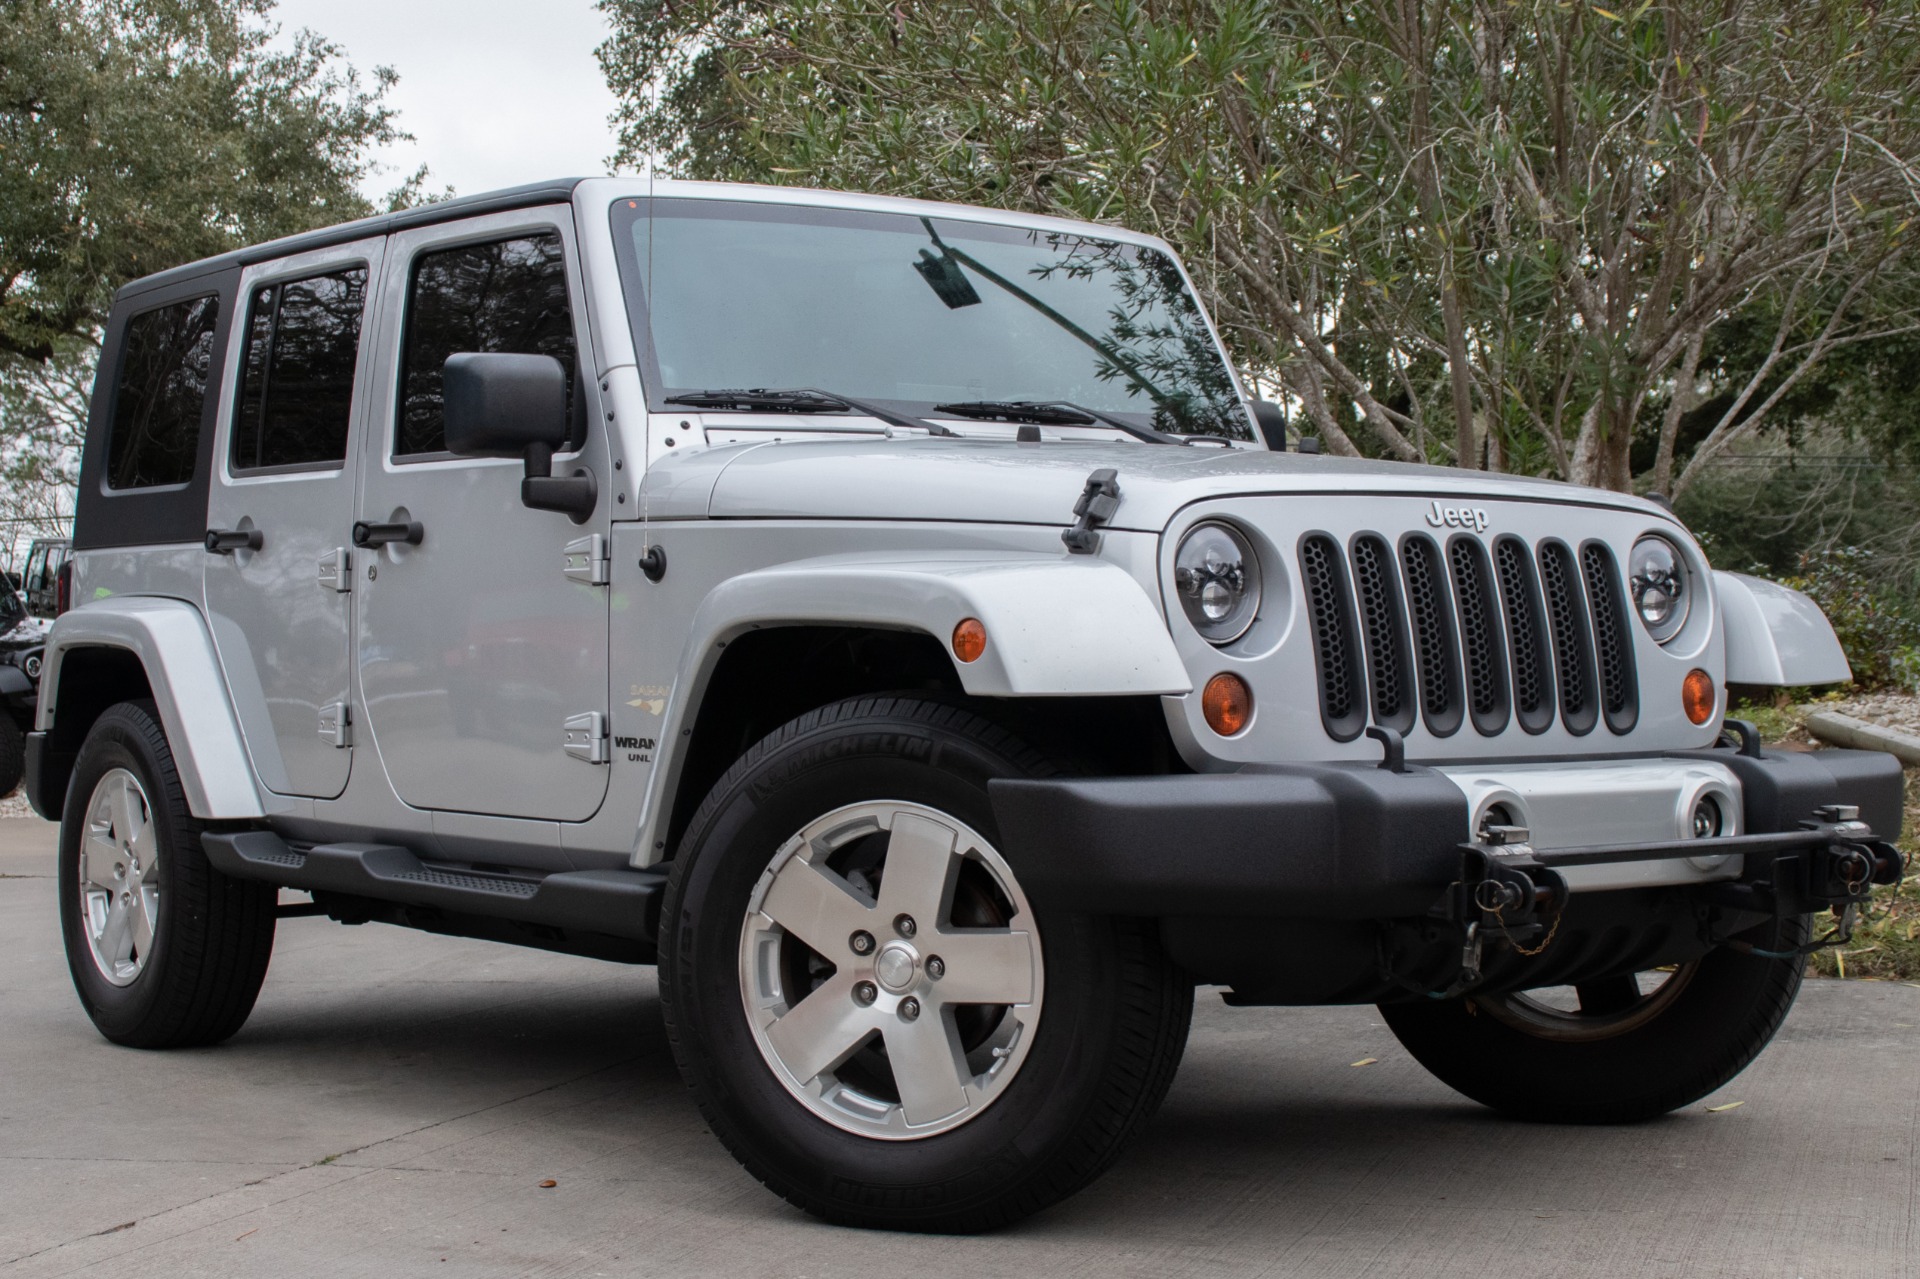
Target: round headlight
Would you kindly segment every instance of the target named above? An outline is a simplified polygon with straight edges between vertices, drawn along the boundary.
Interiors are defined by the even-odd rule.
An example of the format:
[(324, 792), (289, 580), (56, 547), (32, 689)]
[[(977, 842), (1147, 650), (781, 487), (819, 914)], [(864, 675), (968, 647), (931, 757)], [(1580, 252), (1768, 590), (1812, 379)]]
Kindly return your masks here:
[(1629, 582), (1635, 609), (1648, 632), (1657, 642), (1666, 643), (1680, 631), (1688, 616), (1690, 601), (1685, 563), (1677, 547), (1663, 536), (1649, 535), (1639, 540), (1632, 549), (1628, 569)]
[(1226, 644), (1246, 633), (1258, 613), (1261, 597), (1261, 580), (1258, 560), (1248, 540), (1231, 526), (1217, 523), (1203, 523), (1190, 530), (1176, 551), (1175, 574), (1177, 592), (1189, 620), (1204, 638), (1215, 644)]

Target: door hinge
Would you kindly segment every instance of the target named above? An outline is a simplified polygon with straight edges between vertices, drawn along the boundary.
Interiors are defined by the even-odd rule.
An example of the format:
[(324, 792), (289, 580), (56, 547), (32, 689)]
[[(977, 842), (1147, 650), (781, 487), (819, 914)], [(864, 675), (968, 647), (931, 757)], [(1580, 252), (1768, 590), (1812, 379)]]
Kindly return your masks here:
[(321, 707), (319, 712), (318, 729), (319, 735), (337, 748), (348, 748), (351, 744), (351, 716), (349, 704), (343, 701), (337, 701)]
[(606, 764), (609, 759), (606, 717), (603, 712), (595, 711), (569, 717), (564, 722), (564, 749), (569, 756), (593, 764)]
[(347, 548), (336, 548), (318, 560), (317, 580), (320, 587), (341, 593), (350, 592), (352, 585), (351, 554)]
[(606, 585), (610, 580), (610, 553), (605, 535), (596, 533), (568, 543), (563, 550), (563, 573), (570, 580), (592, 585)]

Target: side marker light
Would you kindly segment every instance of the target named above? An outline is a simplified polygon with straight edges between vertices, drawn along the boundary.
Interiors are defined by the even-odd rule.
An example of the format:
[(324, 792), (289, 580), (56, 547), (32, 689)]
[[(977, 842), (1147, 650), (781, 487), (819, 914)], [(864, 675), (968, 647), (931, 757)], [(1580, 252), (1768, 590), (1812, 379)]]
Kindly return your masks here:
[(984, 625), (977, 618), (965, 618), (955, 626), (952, 638), (952, 648), (956, 657), (963, 663), (972, 663), (983, 655), (988, 641)]

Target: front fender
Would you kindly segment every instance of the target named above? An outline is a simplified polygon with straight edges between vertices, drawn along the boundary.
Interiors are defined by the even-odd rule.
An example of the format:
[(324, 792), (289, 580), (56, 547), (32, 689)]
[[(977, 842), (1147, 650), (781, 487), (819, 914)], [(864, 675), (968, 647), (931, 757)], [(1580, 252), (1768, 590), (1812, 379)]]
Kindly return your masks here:
[(140, 661), (156, 704), (191, 813), (203, 819), (247, 819), (265, 815), (207, 626), (198, 609), (183, 601), (157, 597), (116, 596), (66, 612), (55, 623), (45, 645), (36, 723), (37, 732), (49, 732), (56, 724), (62, 667), (68, 656), (81, 649), (104, 648), (128, 651)]
[[(689, 734), (724, 645), (748, 631), (784, 625), (845, 625), (916, 631), (932, 635), (951, 656), (951, 636), (960, 620), (977, 617), (987, 632), (986, 650), (976, 661), (952, 663), (965, 692), (984, 697), (1086, 697), (1187, 694), (1193, 686), (1155, 602), (1133, 577), (1113, 563), (1057, 553), (993, 553), (846, 555), (802, 560), (742, 574), (715, 586), (696, 610), (665, 717), (663, 740), (680, 744)], [(636, 865), (649, 865), (661, 855), (669, 798), (677, 786), (685, 752), (677, 749), (651, 776), (636, 841)]]
[(1139, 584), (1121, 568), (1097, 559), (1059, 555), (1005, 553), (940, 556), (836, 556), (795, 562), (736, 576), (715, 588), (697, 609), (681, 670), (696, 668), (731, 637), (759, 627), (786, 624), (862, 625), (926, 632), (949, 647), (955, 625), (969, 616), (983, 622), (988, 638), (986, 650), (974, 663), (954, 662), (963, 689), (978, 696), (1096, 696), (1185, 694), (1193, 687), (1159, 611)]
[(1828, 619), (1808, 595), (1777, 583), (1744, 574), (1716, 570), (1714, 577), (1726, 639), (1726, 679), (1727, 683), (1790, 687), (1845, 682), (1852, 678), (1850, 666)]

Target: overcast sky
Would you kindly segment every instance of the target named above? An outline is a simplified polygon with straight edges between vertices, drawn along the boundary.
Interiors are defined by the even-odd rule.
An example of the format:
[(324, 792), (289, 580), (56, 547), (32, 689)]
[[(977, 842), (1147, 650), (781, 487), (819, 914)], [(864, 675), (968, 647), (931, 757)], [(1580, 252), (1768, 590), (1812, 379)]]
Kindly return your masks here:
[(593, 53), (608, 28), (589, 0), (281, 0), (275, 15), (287, 33), (308, 27), (343, 47), (355, 67), (391, 66), (401, 77), (390, 97), (402, 127), (416, 138), (379, 156), (390, 168), (368, 179), (365, 194), (378, 199), (422, 162), (430, 166), (429, 190), (452, 186), (462, 195), (544, 179), (605, 173), (616, 142), (608, 118), (615, 105)]

